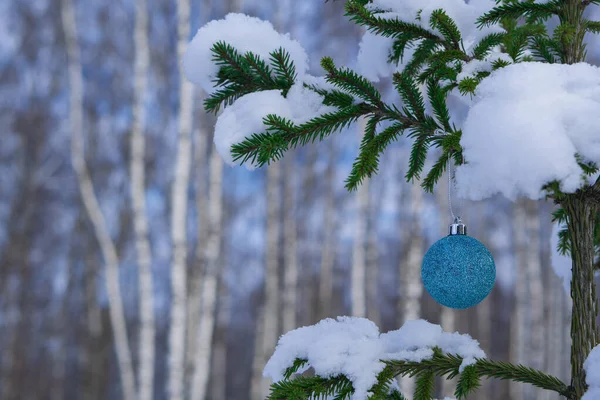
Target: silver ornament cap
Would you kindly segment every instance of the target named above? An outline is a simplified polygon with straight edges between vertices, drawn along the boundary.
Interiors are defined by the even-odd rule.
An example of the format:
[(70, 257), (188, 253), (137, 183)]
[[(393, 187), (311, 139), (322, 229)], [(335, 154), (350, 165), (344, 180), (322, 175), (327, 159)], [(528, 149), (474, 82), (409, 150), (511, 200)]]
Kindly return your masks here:
[(462, 221), (460, 217), (455, 217), (454, 221), (453, 223), (449, 225), (449, 234), (450, 236), (459, 235), (467, 235), (467, 227)]

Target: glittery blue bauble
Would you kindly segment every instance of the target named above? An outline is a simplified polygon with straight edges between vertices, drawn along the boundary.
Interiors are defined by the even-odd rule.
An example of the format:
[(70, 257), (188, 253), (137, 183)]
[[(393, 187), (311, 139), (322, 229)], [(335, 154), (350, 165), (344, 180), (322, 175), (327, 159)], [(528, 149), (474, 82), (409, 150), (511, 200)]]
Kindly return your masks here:
[(477, 240), (467, 235), (450, 235), (436, 242), (427, 252), (423, 260), (422, 269), (422, 281), (429, 294), (438, 302), (447, 307), (458, 309), (465, 309), (476, 305), (486, 298), (494, 286), (496, 274), (495, 264), (491, 254), (485, 246)]

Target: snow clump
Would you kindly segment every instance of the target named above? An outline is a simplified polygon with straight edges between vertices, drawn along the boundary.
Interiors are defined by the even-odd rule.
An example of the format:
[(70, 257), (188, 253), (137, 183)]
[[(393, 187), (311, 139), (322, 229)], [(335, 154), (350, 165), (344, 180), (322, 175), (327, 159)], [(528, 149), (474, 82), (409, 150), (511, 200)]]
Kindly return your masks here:
[(265, 367), (264, 376), (269, 377), (276, 382), (284, 379), (285, 370), (292, 365), (296, 358), (308, 360), (304, 370), (312, 367), (316, 375), (327, 378), (343, 374), (351, 381), (355, 390), (352, 400), (366, 400), (370, 389), (377, 381), (377, 376), (385, 367), (384, 360), (402, 360), (419, 362), (433, 357), (433, 347), (439, 347), (443, 352), (462, 356), (461, 372), (466, 366), (476, 363), (476, 359), (485, 357), (485, 353), (481, 349), (478, 342), (467, 335), (443, 332), (441, 327), (422, 320), (408, 321), (398, 330), (380, 334), (377, 326), (368, 319), (351, 317), (339, 317), (335, 319), (325, 319), (313, 326), (303, 327), (289, 332), (281, 337), (273, 355)]
[(600, 68), (584, 63), (569, 65), (528, 62), (511, 65), (496, 71), (482, 81), (479, 85), (463, 126), (461, 143), (466, 164), (457, 168), (456, 176), (459, 195), (474, 200), (478, 200), (500, 193), (513, 200), (521, 194), (535, 200), (544, 197), (543, 185), (555, 180), (560, 181), (562, 190), (569, 193), (575, 191), (587, 182), (582, 178), (583, 172), (575, 157), (576, 152), (586, 161), (600, 163), (600, 137), (598, 129), (600, 125)]
[(582, 398), (582, 400), (596, 400), (600, 399), (600, 344), (592, 350), (584, 364), (584, 368), (586, 372), (586, 382), (589, 387), (587, 392)]
[(289, 34), (280, 34), (275, 30), (270, 22), (238, 13), (230, 13), (224, 19), (211, 21), (199, 29), (189, 45), (183, 57), (183, 68), (187, 79), (201, 87), (208, 94), (215, 92), (214, 82), (219, 68), (213, 61), (213, 56), (211, 49), (215, 43), (222, 41), (229, 44), (242, 54), (252, 52), (265, 60), (269, 60), (269, 53), (281, 48), (285, 49), (289, 54), (295, 66), (299, 79), (305, 74), (308, 68), (308, 56), (298, 41), (290, 39)]
[[(376, 16), (385, 19), (396, 19), (417, 24), (430, 31), (430, 18), (433, 11), (442, 8), (456, 23), (462, 35), (465, 50), (469, 52), (483, 37), (496, 32), (506, 32), (498, 25), (478, 29), (476, 25), (476, 19), (496, 6), (495, 0), (472, 0), (468, 3), (463, 0), (375, 0), (367, 6), (374, 11), (380, 11)], [(387, 62), (393, 47), (394, 39), (366, 32), (361, 41), (357, 62), (357, 71), (373, 82), (378, 82), (380, 78), (387, 78), (397, 71), (401, 71), (410, 59), (418, 45), (418, 41), (411, 47), (406, 48), (403, 58), (397, 66)], [(442, 36), (440, 32), (434, 31), (437, 35)]]
[[(335, 110), (333, 107), (324, 106), (320, 95), (300, 84), (294, 84), (285, 99), (279, 90), (273, 90), (250, 93), (236, 100), (231, 106), (226, 108), (218, 118), (215, 126), (214, 141), (217, 150), (226, 163), (233, 166), (239, 163), (235, 161), (231, 152), (232, 145), (243, 142), (247, 138), (256, 133), (264, 133), (266, 129), (263, 119), (270, 114), (274, 114), (292, 121), (296, 124), (301, 124), (316, 116)], [(247, 169), (252, 170), (257, 167), (251, 160), (243, 164)]]

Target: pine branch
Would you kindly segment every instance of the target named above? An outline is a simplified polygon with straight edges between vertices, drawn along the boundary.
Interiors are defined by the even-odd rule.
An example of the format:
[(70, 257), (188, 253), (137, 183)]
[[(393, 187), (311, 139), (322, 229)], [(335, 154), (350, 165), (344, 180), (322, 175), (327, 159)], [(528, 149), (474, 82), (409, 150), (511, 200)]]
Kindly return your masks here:
[(367, 141), (364, 138), (361, 145), (360, 152), (354, 163), (350, 174), (346, 181), (345, 187), (350, 191), (356, 190), (365, 178), (369, 178), (378, 173), (380, 155), (381, 155), (390, 143), (397, 140), (403, 131), (409, 127), (401, 123), (395, 123)]
[(505, 19), (517, 19), (521, 17), (531, 18), (544, 20), (556, 15), (560, 14), (560, 0), (553, 0), (546, 3), (518, 2), (505, 3), (498, 6), (489, 11), (489, 12), (478, 18), (477, 25), (479, 28), (499, 23)]
[(480, 60), (484, 59), (494, 47), (502, 44), (505, 39), (506, 34), (502, 33), (492, 33), (482, 38), (480, 42), (473, 48), (473, 58)]
[(432, 32), (416, 24), (403, 21), (397, 18), (390, 19), (378, 17), (366, 8), (362, 2), (354, 0), (350, 0), (345, 4), (346, 16), (349, 16), (352, 21), (367, 28), (371, 32), (386, 37), (393, 37), (398, 38), (402, 36), (407, 36), (410, 40), (427, 39), (432, 40), (451, 48), (451, 44)]
[(254, 134), (240, 143), (234, 144), (231, 149), (234, 161), (244, 163), (249, 161), (259, 167), (282, 158), (284, 153), (290, 148), (320, 140), (347, 127), (361, 117), (371, 113), (376, 109), (364, 103), (354, 106), (345, 108), (333, 113), (328, 113), (318, 116), (303, 124), (297, 125), (287, 119), (271, 114), (264, 117), (264, 122), (267, 128), (267, 132)]
[(308, 363), (308, 360), (304, 359), (296, 358), (298, 359), (295, 359), (292, 365), (285, 370), (284, 377), (285, 379), (289, 379), (293, 376), (292, 375), (296, 373)]
[[(520, 365), (516, 365), (499, 361), (494, 361), (486, 359), (478, 359), (473, 366), (477, 376), (482, 377), (494, 378), (531, 384), (539, 388), (556, 392), (570, 399), (571, 397), (571, 389), (565, 384), (557, 378), (533, 369)], [(433, 371), (436, 376), (452, 379), (459, 374), (459, 369), (463, 359), (457, 355), (445, 354), (438, 349), (434, 349), (434, 356), (430, 359), (419, 362), (399, 361), (387, 361), (386, 364), (394, 369), (395, 375), (406, 376), (414, 376), (424, 371)], [(471, 387), (475, 382), (474, 376), (463, 378), (471, 383), (464, 383), (465, 387)], [(470, 368), (467, 367), (463, 374)]]
[(327, 73), (326, 79), (330, 83), (358, 97), (371, 104), (382, 108), (383, 104), (381, 100), (381, 96), (377, 89), (365, 78), (351, 70), (347, 68), (339, 69), (335, 67), (335, 65), (330, 57), (324, 57), (321, 62), (321, 65)]
[(451, 43), (452, 47), (457, 50), (461, 49), (462, 36), (458, 27), (452, 18), (449, 17), (443, 9), (437, 9), (432, 12), (430, 19), (430, 24), (431, 28), (439, 30), (442, 34), (447, 43)]
[(423, 66), (430, 60), (435, 51), (440, 48), (439, 42), (432, 40), (426, 40), (421, 41), (415, 50), (412, 59), (406, 65), (403, 72), (413, 76), (420, 71)]
[(401, 96), (406, 108), (410, 111), (406, 113), (411, 115), (414, 119), (421, 120), (425, 120), (425, 109), (424, 100), (419, 88), (409, 74), (405, 73), (397, 73), (399, 72), (393, 74), (393, 82), (396, 89)]
[(284, 97), (294, 83), (296, 78), (295, 66), (291, 60), (289, 53), (282, 49), (276, 50), (270, 54), (270, 61), (273, 67), (272, 71), (267, 63), (254, 53), (248, 52), (242, 55), (230, 45), (224, 42), (217, 42), (212, 46), (213, 60), (218, 67), (219, 71), (215, 80), (215, 85), (218, 89), (207, 98), (204, 102), (205, 109), (210, 112), (217, 112), (222, 105), (226, 106), (230, 105), (237, 99), (244, 95), (258, 91), (271, 90), (281, 90)]
[(271, 387), (271, 392), (266, 400), (281, 400), (285, 399), (290, 400), (323, 399), (330, 397), (339, 400), (343, 400), (349, 398), (354, 391), (350, 380), (342, 375), (331, 378), (324, 378), (317, 376), (307, 377), (303, 375), (292, 380), (285, 380), (275, 383)]
[(413, 400), (430, 400), (433, 398), (433, 394), (435, 382), (435, 373), (431, 370), (424, 370), (418, 374), (416, 379)]
[(559, 379), (550, 375), (544, 373), (531, 368), (520, 365), (515, 365), (499, 361), (493, 361), (485, 359), (479, 359), (476, 364), (479, 375), (504, 380), (510, 380), (523, 383), (527, 383), (539, 388), (557, 392), (568, 399), (571, 398), (571, 389)]
[(477, 390), (481, 385), (480, 381), (480, 377), (477, 365), (471, 365), (466, 367), (460, 375), (455, 391), (455, 395), (458, 400), (466, 399), (467, 395)]

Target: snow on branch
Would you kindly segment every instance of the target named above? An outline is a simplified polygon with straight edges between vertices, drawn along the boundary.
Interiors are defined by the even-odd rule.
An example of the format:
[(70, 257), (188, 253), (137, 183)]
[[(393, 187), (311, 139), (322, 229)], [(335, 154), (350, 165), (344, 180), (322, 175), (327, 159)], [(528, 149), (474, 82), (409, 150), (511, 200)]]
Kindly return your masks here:
[(219, 88), (215, 84), (218, 80), (219, 64), (215, 62), (215, 55), (212, 50), (214, 45), (219, 42), (225, 42), (238, 51), (241, 55), (250, 52), (265, 60), (271, 59), (272, 53), (283, 47), (288, 53), (300, 78), (305, 74), (308, 68), (308, 56), (300, 44), (286, 35), (277, 32), (270, 22), (238, 13), (230, 13), (224, 19), (211, 21), (199, 29), (190, 44), (183, 58), (183, 67), (187, 78), (192, 82), (200, 86), (209, 95)]
[(480, 83), (463, 127), (461, 143), (467, 164), (457, 168), (457, 181), (459, 193), (471, 199), (482, 199), (499, 192), (512, 200), (522, 194), (533, 199), (543, 198), (544, 193), (541, 189), (548, 183), (560, 181), (560, 189), (567, 193), (573, 192), (587, 183), (585, 177), (585, 164), (600, 164), (600, 136), (597, 131), (600, 124), (600, 68), (584, 63), (572, 65), (526, 62), (511, 65), (494, 72)]
[(378, 382), (378, 377), (386, 367), (386, 361), (398, 361), (419, 362), (433, 358), (436, 348), (447, 354), (461, 356), (460, 372), (480, 358), (486, 357), (478, 342), (467, 335), (443, 332), (441, 327), (422, 320), (408, 321), (401, 329), (381, 334), (374, 323), (364, 318), (340, 317), (336, 319), (325, 319), (315, 325), (297, 329), (282, 336), (273, 355), (264, 369), (264, 375), (277, 382), (286, 379), (286, 370), (299, 360), (305, 360), (298, 372), (304, 372), (310, 367), (319, 378), (334, 378), (344, 375), (351, 383), (354, 390), (352, 400), (366, 400), (372, 389)]

